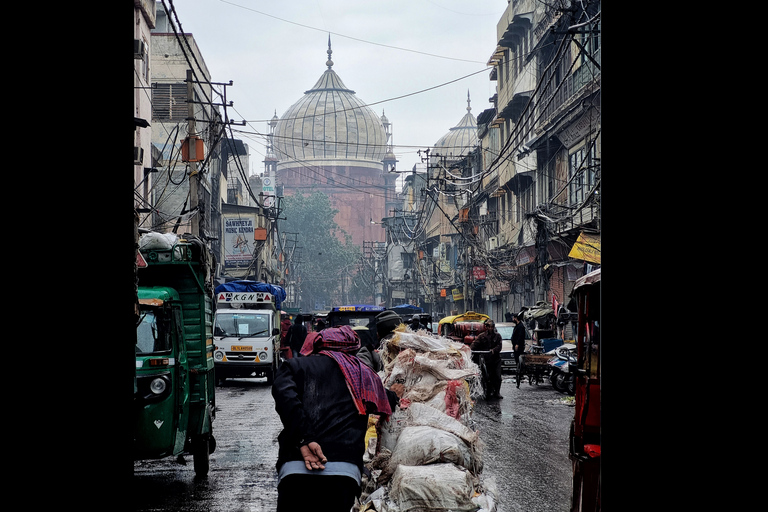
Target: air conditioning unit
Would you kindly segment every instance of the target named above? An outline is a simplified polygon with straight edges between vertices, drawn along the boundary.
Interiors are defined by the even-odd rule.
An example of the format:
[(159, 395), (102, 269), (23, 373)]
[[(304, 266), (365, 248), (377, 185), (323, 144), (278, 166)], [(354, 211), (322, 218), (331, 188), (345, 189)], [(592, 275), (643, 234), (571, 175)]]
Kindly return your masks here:
[(493, 250), (497, 248), (498, 246), (498, 241), (497, 237), (490, 237), (487, 241), (487, 249), (489, 250)]
[(143, 158), (144, 152), (143, 148), (138, 147), (134, 147), (134, 165), (142, 165), (143, 163)]
[(137, 59), (142, 59), (144, 58), (145, 50), (145, 46), (143, 41), (136, 39), (134, 39), (134, 58)]

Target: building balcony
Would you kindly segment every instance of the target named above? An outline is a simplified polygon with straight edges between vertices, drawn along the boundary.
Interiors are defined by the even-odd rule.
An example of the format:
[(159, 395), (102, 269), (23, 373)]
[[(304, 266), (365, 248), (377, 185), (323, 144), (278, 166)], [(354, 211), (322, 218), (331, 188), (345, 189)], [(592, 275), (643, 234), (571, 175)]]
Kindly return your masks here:
[(588, 60), (579, 67), (561, 83), (550, 82), (542, 93), (542, 100), (538, 103), (541, 110), (541, 117), (543, 124), (550, 122), (581, 97), (600, 88), (600, 72), (601, 53), (599, 49), (593, 56), (595, 62)]

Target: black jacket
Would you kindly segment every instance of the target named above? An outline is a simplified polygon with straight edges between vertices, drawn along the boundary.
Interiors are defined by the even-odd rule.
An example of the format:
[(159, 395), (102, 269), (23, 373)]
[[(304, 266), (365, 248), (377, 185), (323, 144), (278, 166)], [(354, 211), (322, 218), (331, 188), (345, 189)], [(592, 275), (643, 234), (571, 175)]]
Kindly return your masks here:
[(484, 331), (473, 342), (470, 347), (471, 350), (484, 351), (490, 351), (492, 352), (485, 357), (486, 361), (490, 363), (500, 361), (500, 354), (502, 347), (502, 339), (500, 334), (498, 331), (494, 331), (492, 335), (489, 331)]
[(278, 371), (272, 387), (276, 410), (280, 417), (284, 427), (278, 437), (279, 449), (277, 465), (278, 471), (284, 462), (291, 460), (303, 460), (298, 446), (313, 441), (318, 442), (328, 460), (352, 463), (363, 469), (364, 442), (368, 423), (368, 416), (359, 414), (338, 364), (331, 357), (316, 354), (305, 357), (291, 359), (285, 362)]
[[(522, 323), (523, 322), (518, 322), (514, 327), (511, 339), (511, 343), (513, 346), (513, 351), (518, 354), (522, 354), (525, 350), (525, 338), (526, 332), (525, 328)], [(516, 345), (520, 348), (515, 348)]]
[(288, 346), (290, 346), (294, 355), (295, 356), (301, 349), (308, 333), (306, 327), (301, 323), (294, 323), (289, 329), (287, 334)]

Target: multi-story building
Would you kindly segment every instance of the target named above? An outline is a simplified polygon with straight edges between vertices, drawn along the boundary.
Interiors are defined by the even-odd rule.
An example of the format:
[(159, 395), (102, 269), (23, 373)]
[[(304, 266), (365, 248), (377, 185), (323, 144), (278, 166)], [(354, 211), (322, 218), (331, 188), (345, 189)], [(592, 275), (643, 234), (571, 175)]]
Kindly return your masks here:
[(153, 71), (150, 89), (152, 104), (152, 142), (157, 155), (153, 180), (148, 199), (152, 214), (141, 227), (161, 232), (190, 233), (197, 234), (207, 241), (217, 258), (217, 277), (219, 281), (244, 278), (273, 281), (276, 271), (273, 264), (274, 249), (271, 235), (275, 219), (258, 199), (261, 190), (253, 192), (248, 174), (248, 149), (241, 141), (227, 137), (221, 113), (221, 93), (215, 87), (201, 50), (192, 33), (181, 33), (173, 13), (167, 13), (161, 4), (157, 3), (156, 23), (151, 33), (151, 63)]
[(149, 49), (150, 50), (151, 31), (155, 26), (156, 17), (154, 0), (134, 0), (134, 122), (135, 126), (134, 141), (134, 202), (137, 212), (140, 212), (139, 223), (147, 216), (149, 201), (149, 194), (152, 184), (153, 155), (151, 133), (151, 75)]
[(463, 300), (463, 281), (456, 279), (456, 274), (465, 268), (456, 264), (463, 234), (457, 232), (454, 220), (458, 210), (468, 201), (469, 189), (464, 182), (467, 164), (477, 145), (477, 120), (471, 112), (471, 100), (468, 92), (466, 112), (457, 123), (430, 148), (421, 152), (423, 163), (415, 165), (411, 173), (405, 174), (399, 205), (385, 220), (388, 246), (386, 262), (386, 272), (388, 288), (388, 305), (393, 306), (406, 303), (418, 305), (436, 317), (445, 316)]
[(472, 205), (469, 215), (475, 214), (475, 225), (490, 225), (489, 229), (481, 230), (485, 258), (489, 263), (482, 298), (486, 311), (498, 320), (506, 312), (516, 312), (539, 301), (566, 303), (574, 281), (599, 262), (601, 117), (600, 112), (600, 1), (570, 2), (556, 10), (547, 4), (531, 0), (511, 0), (497, 27), (497, 46), (488, 63), (494, 67), (490, 78), (498, 83), (493, 107), (480, 116), (482, 186)]
[[(211, 207), (217, 203), (221, 191), (213, 189), (213, 184), (221, 174), (220, 158), (221, 118), (218, 107), (214, 106), (211, 78), (203, 56), (192, 34), (179, 32), (178, 25), (158, 2), (156, 27), (152, 31), (151, 43), (152, 83), (152, 141), (160, 153), (160, 160), (151, 193), (153, 213), (151, 225), (145, 227), (160, 231), (189, 232), (212, 238), (218, 238), (218, 224), (211, 216)], [(190, 197), (190, 185), (195, 177), (198, 184), (198, 197)], [(195, 154), (183, 148), (187, 138), (194, 138)]]

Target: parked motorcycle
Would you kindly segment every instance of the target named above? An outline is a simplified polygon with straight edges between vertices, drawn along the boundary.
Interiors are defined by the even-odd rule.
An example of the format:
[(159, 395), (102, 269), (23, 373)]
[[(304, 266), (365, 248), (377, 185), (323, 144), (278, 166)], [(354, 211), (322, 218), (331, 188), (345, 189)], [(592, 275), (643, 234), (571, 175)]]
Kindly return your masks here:
[(557, 391), (571, 395), (575, 395), (575, 376), (570, 370), (570, 365), (577, 363), (577, 356), (576, 345), (572, 344), (564, 344), (547, 353), (552, 356), (548, 363), (550, 367), (550, 381), (552, 385)]

